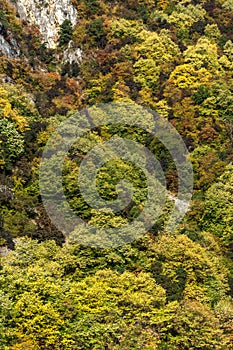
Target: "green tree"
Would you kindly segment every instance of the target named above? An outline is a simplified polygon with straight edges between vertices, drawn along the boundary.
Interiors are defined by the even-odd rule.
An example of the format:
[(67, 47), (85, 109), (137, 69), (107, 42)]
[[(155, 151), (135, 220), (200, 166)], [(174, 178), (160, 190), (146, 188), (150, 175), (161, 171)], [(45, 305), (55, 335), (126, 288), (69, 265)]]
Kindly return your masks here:
[(7, 169), (11, 169), (13, 163), (17, 160), (19, 156), (23, 154), (24, 150), (24, 141), (23, 137), (17, 130), (14, 124), (10, 121), (6, 119), (2, 119), (1, 121), (0, 119), (0, 167), (4, 167)]
[(68, 44), (71, 39), (72, 39), (73, 35), (73, 31), (72, 22), (71, 24), (70, 20), (67, 19), (61, 24), (59, 34), (60, 35), (59, 40), (59, 46), (62, 47)]
[(206, 193), (204, 204), (204, 212), (203, 216), (201, 220), (201, 225), (203, 229), (212, 233), (219, 237), (223, 244), (228, 247), (232, 245), (233, 239), (233, 229), (232, 225), (233, 209), (232, 193), (233, 185), (233, 165), (228, 165), (223, 175), (221, 175), (218, 181), (212, 185)]

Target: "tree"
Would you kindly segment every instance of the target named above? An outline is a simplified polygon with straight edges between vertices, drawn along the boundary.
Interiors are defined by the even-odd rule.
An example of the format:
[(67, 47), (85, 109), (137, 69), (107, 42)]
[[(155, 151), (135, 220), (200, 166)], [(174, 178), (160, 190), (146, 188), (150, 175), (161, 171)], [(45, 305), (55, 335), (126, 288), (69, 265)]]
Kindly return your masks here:
[(209, 85), (212, 78), (212, 74), (205, 68), (202, 68), (198, 69), (192, 64), (188, 63), (185, 64), (177, 66), (176, 67), (171, 74), (169, 78), (169, 81), (176, 85), (178, 88), (190, 90), (197, 90), (197, 89), (200, 85), (204, 86)]
[(168, 18), (168, 22), (174, 24), (180, 29), (186, 29), (187, 27), (191, 27), (194, 23), (204, 19), (206, 12), (200, 4), (195, 5), (191, 4), (189, 4), (185, 6), (179, 2), (175, 7), (174, 11), (172, 13)]
[(65, 45), (69, 43), (73, 36), (73, 31), (72, 22), (71, 24), (70, 20), (67, 19), (61, 24), (59, 34), (60, 35), (59, 40), (59, 45), (60, 47), (64, 47)]
[(159, 66), (166, 62), (170, 62), (174, 59), (179, 57), (180, 51), (178, 46), (169, 36), (167, 30), (161, 30), (159, 34), (155, 32), (150, 32), (143, 30), (140, 34), (141, 43), (135, 45), (135, 51), (139, 58), (149, 59), (153, 59)]
[[(2, 260), (0, 274), (0, 282), (2, 287), (1, 300), (1, 331), (0, 339), (1, 345), (17, 350), (23, 350), (25, 345), (30, 349), (53, 350), (92, 350), (93, 348), (119, 350), (137, 349), (160, 350), (168, 348), (176, 350), (181, 349), (212, 348), (217, 350), (226, 349), (227, 337), (223, 335), (219, 319), (214, 315), (211, 303), (218, 304), (218, 314), (224, 317), (220, 303), (227, 291), (226, 270), (222, 264), (212, 243), (209, 251), (200, 245), (193, 242), (184, 235), (173, 237), (166, 235), (154, 241), (148, 236), (133, 244), (114, 249), (100, 249), (79, 246), (76, 242), (60, 248), (52, 241), (41, 243), (25, 238), (18, 240), (15, 251)], [(174, 289), (184, 294), (181, 301), (178, 296)], [(171, 292), (176, 297), (171, 302)]]
[(217, 75), (220, 68), (220, 66), (218, 61), (218, 57), (217, 44), (212, 42), (206, 38), (202, 37), (198, 40), (196, 45), (192, 45), (188, 47), (184, 54), (185, 63), (191, 63), (194, 67), (198, 69), (202, 68), (206, 68), (211, 72), (215, 72)]
[(150, 270), (158, 283), (166, 290), (166, 294), (169, 301), (174, 300), (193, 300), (202, 303), (208, 302), (212, 305), (218, 303), (226, 294), (227, 288), (227, 276), (229, 272), (219, 257), (217, 252), (208, 251), (197, 242), (194, 242), (185, 235), (172, 236), (167, 234), (161, 236), (152, 248), (155, 255), (150, 257)]
[[(208, 145), (203, 145), (195, 148), (195, 149), (190, 156), (192, 161), (195, 177), (195, 181), (194, 186), (196, 190), (200, 190), (205, 191), (216, 181), (216, 177), (219, 177), (224, 171), (226, 164), (225, 162), (221, 160), (219, 155), (219, 151)], [(211, 137), (214, 137), (214, 129), (210, 130)]]
[(14, 124), (10, 121), (6, 119), (2, 119), (1, 121), (0, 119), (0, 167), (4, 167), (9, 170), (18, 157), (23, 154), (24, 148), (24, 141), (23, 137), (17, 130)]
[(178, 310), (169, 334), (166, 343), (169, 349), (183, 349), (187, 350), (206, 349), (211, 349), (222, 350), (227, 349), (230, 344), (228, 339), (225, 335), (217, 318), (209, 307), (200, 303), (188, 300), (181, 304)]
[(226, 168), (224, 173), (220, 177), (218, 181), (212, 185), (206, 193), (204, 204), (204, 211), (203, 216), (201, 220), (201, 226), (203, 229), (212, 233), (219, 237), (223, 244), (228, 247), (232, 246), (233, 240), (233, 229), (232, 225), (233, 209), (232, 193), (233, 187), (233, 166), (229, 164)]

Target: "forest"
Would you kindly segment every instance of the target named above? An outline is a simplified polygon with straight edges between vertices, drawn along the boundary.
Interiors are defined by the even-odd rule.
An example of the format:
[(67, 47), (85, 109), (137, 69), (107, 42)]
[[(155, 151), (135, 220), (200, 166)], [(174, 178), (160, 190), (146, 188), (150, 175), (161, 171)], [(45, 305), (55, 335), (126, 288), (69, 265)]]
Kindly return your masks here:
[[(59, 27), (57, 46), (53, 48), (47, 46), (37, 26), (19, 18), (13, 1), (0, 0), (0, 35), (8, 42), (17, 42), (21, 52), (13, 57), (0, 49), (0, 307), (0, 350), (233, 350), (233, 55), (233, 0), (70, 0), (77, 12), (78, 22), (74, 26), (67, 18)], [(97, 105), (114, 103), (120, 116), (115, 125), (95, 126), (70, 148), (64, 161), (62, 172), (64, 193), (74, 213), (95, 228), (118, 228), (132, 222), (144, 208), (147, 195), (147, 185), (144, 172), (131, 162), (116, 158), (104, 164), (98, 173), (97, 188), (100, 196), (107, 202), (117, 199), (116, 185), (123, 178), (133, 184), (135, 190), (130, 204), (119, 212), (95, 210), (83, 197), (77, 181), (83, 159), (90, 149), (107, 141), (116, 135), (141, 144), (155, 155), (161, 166), (166, 182), (167, 191), (174, 196), (178, 193), (179, 183), (176, 165), (170, 153), (160, 141), (138, 126), (130, 127), (120, 115), (125, 104), (135, 106), (135, 120), (142, 108), (155, 111), (174, 127), (181, 136), (188, 151), (188, 158), (193, 168), (193, 190), (189, 210), (174, 230), (168, 231), (166, 224), (175, 203), (167, 197), (163, 211), (154, 225), (143, 236), (124, 244), (111, 247), (89, 245), (66, 237), (49, 217), (43, 202), (40, 189), (40, 166), (44, 149), (57, 127), (80, 111), (93, 108)], [(80, 57), (72, 58), (72, 53), (79, 49)], [(40, 5), (48, 6), (49, 0)], [(80, 237), (84, 234), (80, 227)]]

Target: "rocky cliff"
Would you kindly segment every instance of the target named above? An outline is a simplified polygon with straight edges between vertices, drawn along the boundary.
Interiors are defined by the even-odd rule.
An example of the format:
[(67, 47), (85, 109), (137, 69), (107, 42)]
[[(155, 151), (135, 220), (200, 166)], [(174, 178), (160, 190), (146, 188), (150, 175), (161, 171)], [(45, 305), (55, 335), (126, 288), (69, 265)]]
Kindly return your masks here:
[(0, 51), (1, 51), (10, 58), (18, 57), (20, 54), (20, 49), (18, 44), (16, 40), (13, 36), (10, 30), (6, 29), (0, 21)]
[(59, 32), (60, 26), (66, 19), (70, 21), (74, 27), (77, 22), (77, 12), (70, 0), (12, 0), (12, 3), (15, 7), (21, 20), (26, 22), (37, 26), (41, 32), (42, 40), (48, 48), (56, 48), (57, 43), (59, 36)]

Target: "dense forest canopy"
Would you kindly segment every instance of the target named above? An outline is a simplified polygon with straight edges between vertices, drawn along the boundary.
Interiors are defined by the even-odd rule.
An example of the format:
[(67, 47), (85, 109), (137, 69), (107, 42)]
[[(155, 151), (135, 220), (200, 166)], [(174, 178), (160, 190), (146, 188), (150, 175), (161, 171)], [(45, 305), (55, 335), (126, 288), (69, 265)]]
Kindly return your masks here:
[[(1, 306), (0, 311), (0, 349), (5, 350), (188, 350), (233, 349), (233, 75), (233, 0), (194, 1), (146, 0), (107, 1), (101, 0), (74, 0), (70, 2), (77, 12), (77, 24), (66, 19), (59, 25), (57, 47), (51, 48), (44, 40), (39, 28), (28, 20), (21, 20), (15, 7), (16, 1), (1, 0), (0, 7), (0, 216), (0, 245), (3, 253), (0, 265)], [(44, 207), (39, 188), (39, 169), (43, 151), (50, 137), (59, 125), (77, 112), (104, 103), (135, 104), (157, 112), (173, 125), (182, 137), (188, 150), (194, 173), (194, 189), (189, 211), (173, 232), (166, 231), (166, 223), (174, 203), (167, 197), (163, 212), (156, 223), (143, 237), (128, 244), (112, 248), (89, 247), (67, 239), (51, 221)], [(136, 190), (131, 204), (116, 214), (95, 210), (83, 199), (77, 180), (81, 163), (89, 150), (116, 135), (138, 142), (155, 154), (161, 165), (169, 193), (174, 197), (178, 190), (177, 170), (171, 155), (162, 143), (139, 127), (130, 128), (119, 119), (118, 123), (94, 128), (69, 150), (63, 166), (63, 182), (65, 194), (74, 212), (93, 226), (115, 228), (132, 221), (141, 212), (147, 193), (145, 174), (131, 162), (116, 158), (104, 165), (98, 173), (97, 185), (100, 196), (107, 201), (116, 199), (116, 185), (122, 177), (132, 182)]]

